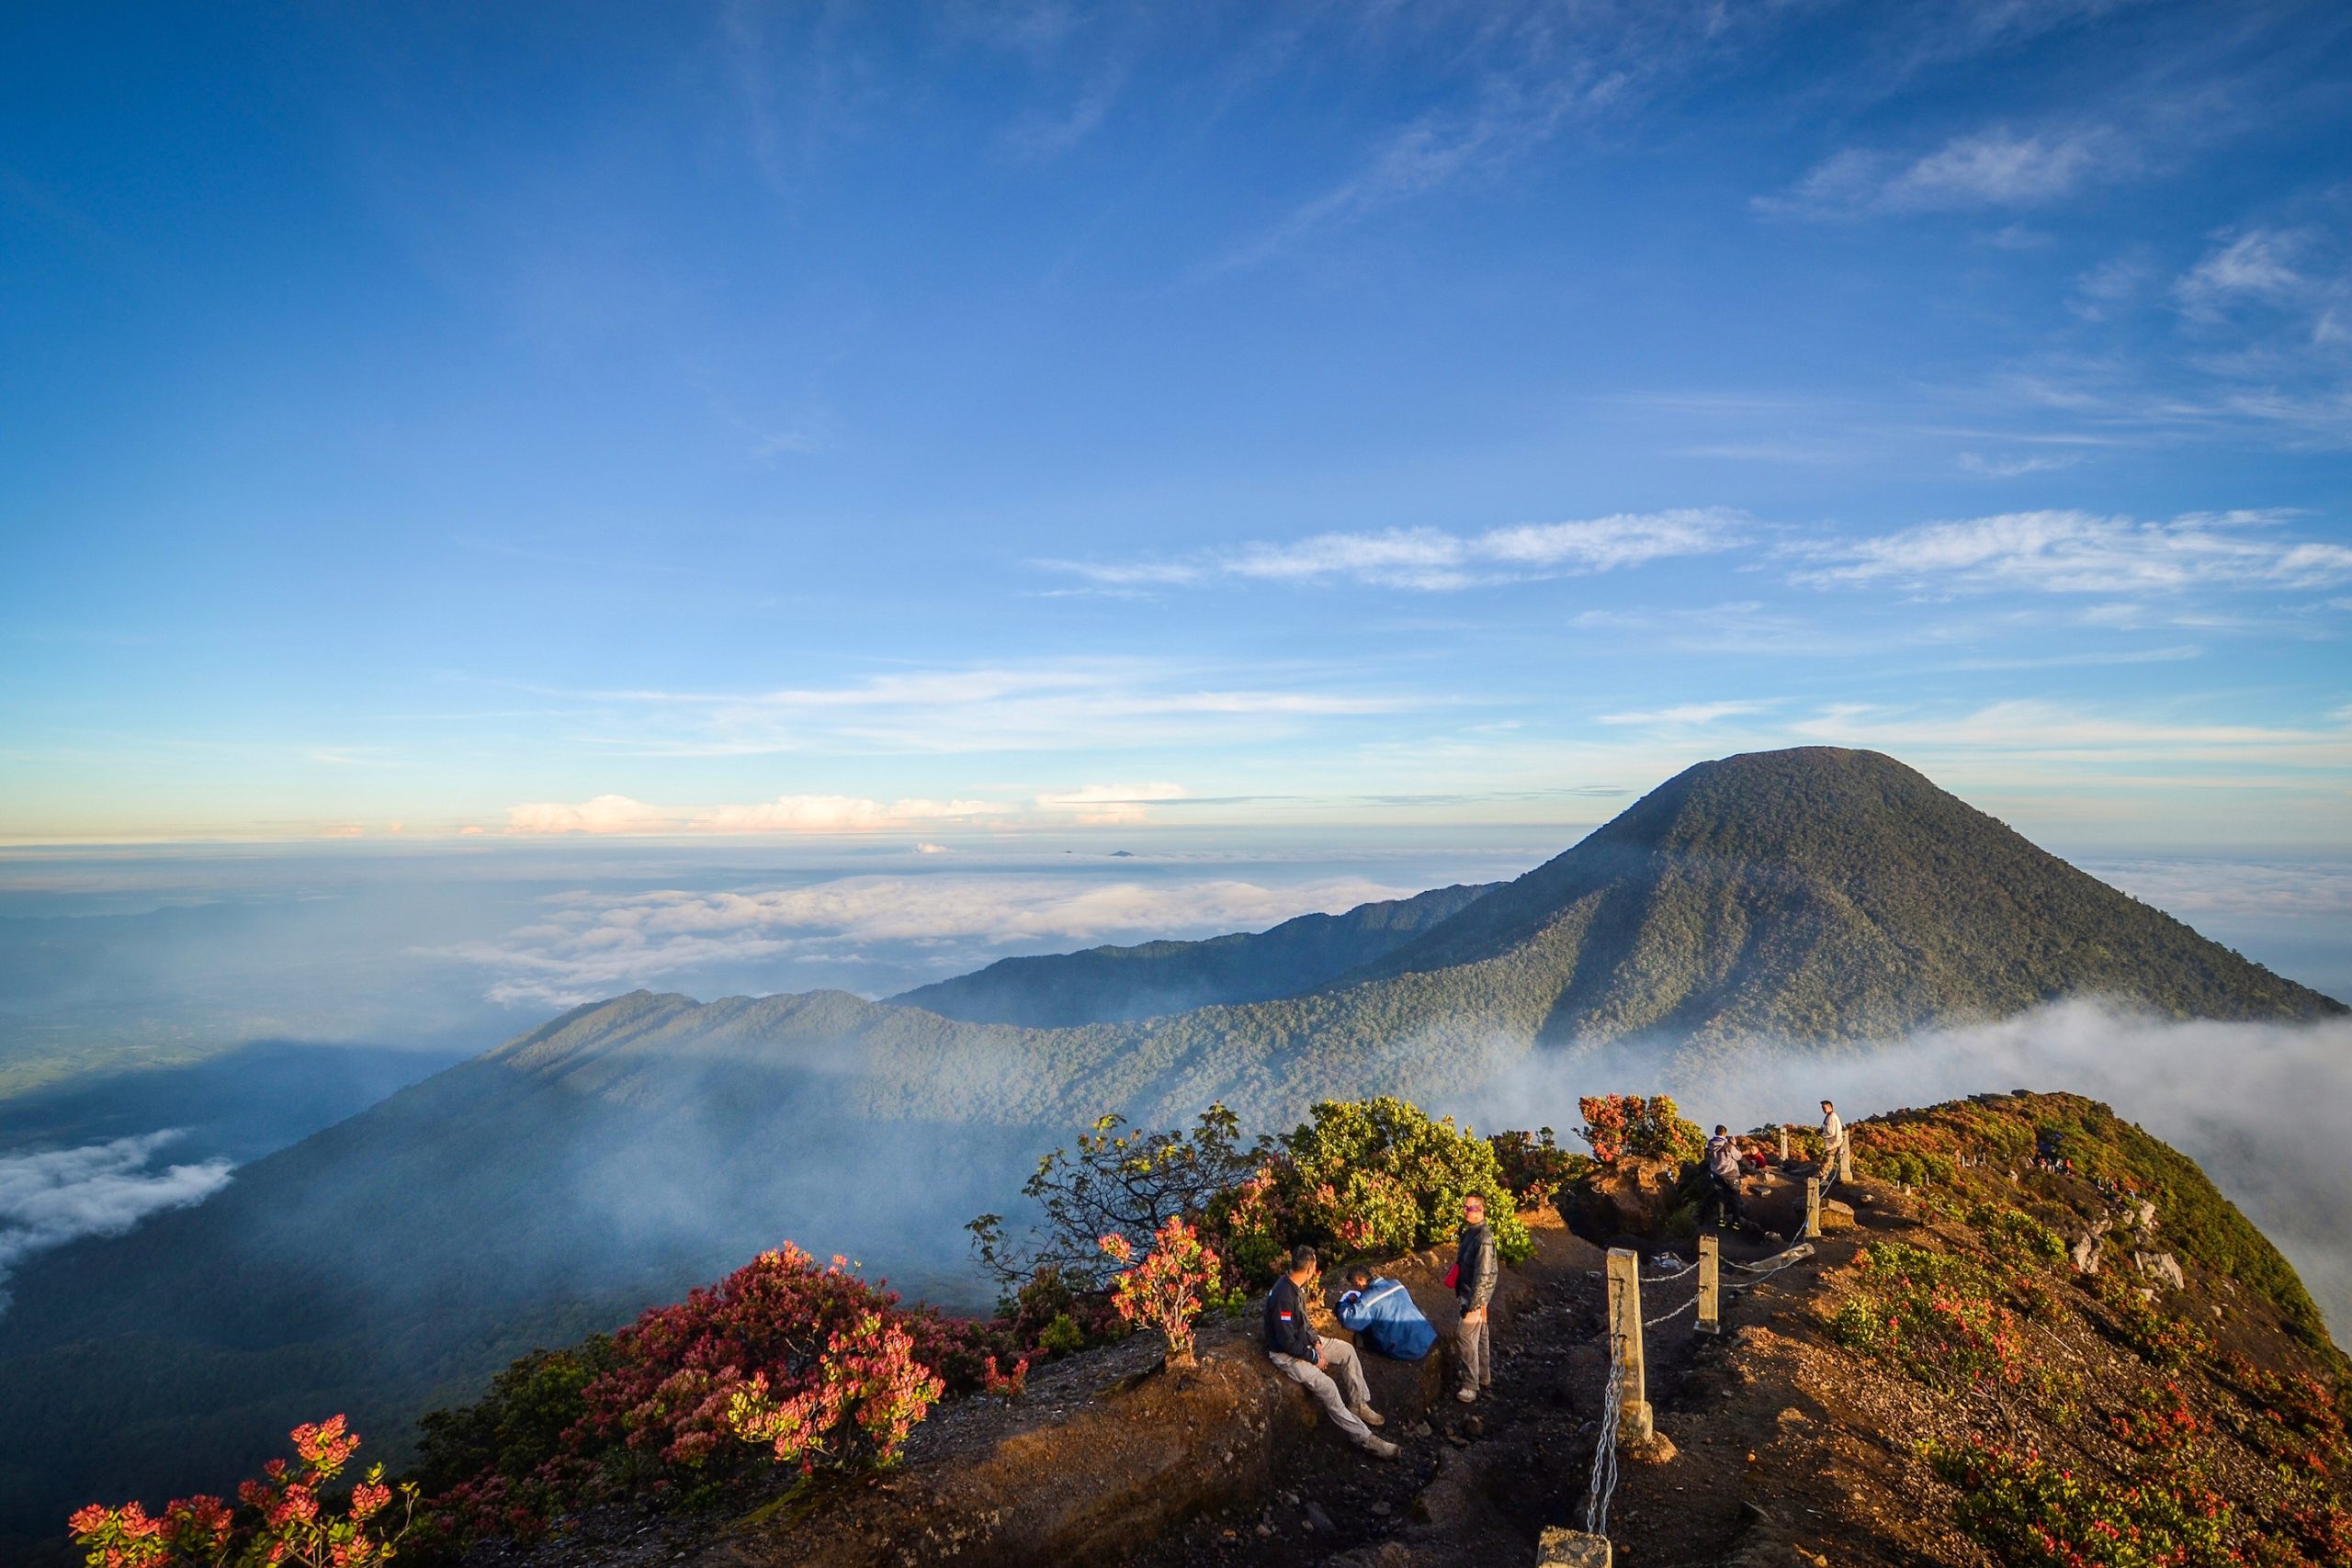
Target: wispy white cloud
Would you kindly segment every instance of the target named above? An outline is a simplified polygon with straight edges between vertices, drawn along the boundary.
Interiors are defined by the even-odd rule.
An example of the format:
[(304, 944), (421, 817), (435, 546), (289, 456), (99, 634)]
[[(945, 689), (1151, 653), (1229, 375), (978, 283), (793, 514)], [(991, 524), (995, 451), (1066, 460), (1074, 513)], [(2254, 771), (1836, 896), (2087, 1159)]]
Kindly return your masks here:
[(1988, 457), (1971, 451), (1959, 454), (1956, 464), (1965, 471), (1988, 478), (2000, 479), (2018, 478), (2036, 473), (2060, 470), (2074, 466), (2081, 460), (2078, 453), (2052, 453)]
[(537, 692), (558, 700), (593, 739), (613, 753), (692, 759), (781, 753), (940, 754), (1192, 743), (1204, 739), (1277, 738), (1321, 723), (1427, 707), (1433, 699), (1410, 692), (1367, 690), (1361, 671), (1305, 663), (1249, 669), (1197, 661), (1106, 658), (892, 671), (839, 683), (736, 691), (654, 688)]
[(1815, 219), (2040, 206), (2065, 197), (2087, 183), (2117, 177), (2135, 166), (2129, 142), (2111, 128), (2095, 125), (2023, 132), (2001, 126), (1954, 138), (1929, 152), (1907, 158), (1880, 150), (1849, 147), (1824, 160), (1786, 193), (1754, 198), (1758, 211)]
[(2098, 761), (2142, 760), (2169, 763), (2228, 760), (2258, 766), (2300, 766), (2337, 769), (2352, 763), (2352, 731), (2310, 727), (2191, 721), (2162, 715), (2083, 710), (2040, 700), (2007, 700), (1951, 713), (1884, 705), (1835, 704), (1787, 727), (1795, 735), (1818, 742), (1897, 751), (1962, 751), (1982, 763), (2030, 756), (2048, 761)]
[(1689, 727), (1708, 725), (1724, 718), (1757, 714), (1768, 710), (1771, 704), (1749, 701), (1724, 701), (1707, 703), (1683, 704), (1652, 710), (1634, 711), (1599, 716), (1596, 722), (1611, 726)]
[(901, 799), (890, 802), (842, 795), (787, 795), (762, 803), (686, 807), (656, 806), (609, 793), (581, 803), (531, 803), (510, 807), (507, 832), (525, 835), (560, 834), (650, 835), (679, 834), (813, 834), (884, 831), (944, 821), (967, 821), (1002, 815), (1015, 809), (1008, 804), (974, 800)]
[(1819, 585), (1887, 582), (1943, 590), (2007, 588), (2072, 593), (2173, 592), (2194, 587), (2287, 590), (2321, 588), (2352, 580), (2352, 547), (2295, 536), (2278, 528), (2285, 513), (2258, 511), (2187, 514), (2166, 521), (2144, 521), (2072, 511), (2039, 511), (1937, 523), (1843, 545), (1806, 547), (1821, 563), (1795, 572), (1795, 581)]
[[(153, 1213), (201, 1201), (230, 1180), (230, 1161), (216, 1159), (149, 1170), (153, 1155), (181, 1135), (169, 1130), (66, 1149), (0, 1156), (0, 1283), (4, 1283), (13, 1267), (30, 1255), (86, 1236), (123, 1235)], [(6, 1292), (0, 1290), (0, 1309), (6, 1304)]]
[(2308, 246), (2308, 237), (2298, 232), (2257, 228), (2222, 239), (2175, 283), (2175, 295), (2184, 313), (2199, 320), (2213, 320), (2235, 305), (2249, 300), (2276, 304), (2291, 300), (2309, 292), (2313, 284), (2298, 267)]
[(1738, 513), (1721, 508), (1697, 508), (1561, 522), (1515, 525), (1465, 536), (1432, 527), (1320, 534), (1288, 543), (1260, 542), (1174, 560), (1133, 562), (1041, 561), (1043, 567), (1112, 584), (1191, 585), (1219, 578), (1304, 583), (1345, 581), (1365, 585), (1428, 592), (1448, 592), (1507, 581), (1603, 572), (1661, 559), (1721, 552), (1743, 541), (1747, 521)]
[(1091, 784), (1074, 790), (1041, 795), (1035, 803), (1044, 811), (1073, 815), (1080, 823), (1090, 825), (1113, 825), (1148, 821), (1147, 807), (1186, 798), (1189, 793), (1181, 784), (1159, 783)]
[[(514, 1005), (568, 1007), (642, 985), (674, 984), (712, 966), (867, 954), (893, 945), (947, 947), (983, 963), (989, 950), (1035, 950), (1122, 939), (1198, 936), (1265, 927), (1305, 912), (1333, 912), (1411, 892), (1352, 875), (1279, 887), (1227, 877), (1184, 883), (1074, 883), (1060, 877), (938, 874), (846, 877), (805, 887), (712, 893), (670, 890), (628, 896), (571, 895), (554, 900), (546, 917), (495, 942), (435, 950), (434, 955), (472, 962), (492, 973), (489, 999)], [(787, 984), (790, 971), (779, 968), (778, 988)]]

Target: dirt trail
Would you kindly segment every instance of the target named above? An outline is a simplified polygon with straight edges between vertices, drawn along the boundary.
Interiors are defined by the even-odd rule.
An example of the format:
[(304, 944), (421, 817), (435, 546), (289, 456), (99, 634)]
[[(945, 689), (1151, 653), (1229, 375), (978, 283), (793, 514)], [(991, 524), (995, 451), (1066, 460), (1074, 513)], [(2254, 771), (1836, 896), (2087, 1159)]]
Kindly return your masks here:
[[(1390, 1428), (1407, 1450), (1395, 1466), (1369, 1461), (1324, 1430), (1290, 1449), (1271, 1502), (1242, 1501), (1193, 1520), (1136, 1557), (1149, 1568), (1315, 1562), (1424, 1568), (1533, 1561), (1537, 1538), (1546, 1525), (1581, 1527), (1608, 1372), (1600, 1249), (1566, 1236), (1520, 1272), (1532, 1291), (1497, 1332), (1497, 1387), (1471, 1407), (1442, 1396), (1424, 1422)], [(1844, 1264), (1869, 1233), (1908, 1225), (1873, 1197), (1853, 1204), (1860, 1224), (1837, 1212), (1814, 1257), (1764, 1278), (1727, 1266), (1724, 1337), (1693, 1332), (1696, 1271), (1644, 1286), (1644, 1317), (1672, 1316), (1646, 1332), (1650, 1401), (1677, 1452), (1663, 1463), (1623, 1461), (1609, 1519), (1618, 1562), (1640, 1564), (1714, 1563), (1760, 1551), (1783, 1563), (1790, 1546), (1836, 1540), (1838, 1562), (1917, 1562), (1914, 1549), (1856, 1529), (1837, 1480), (1814, 1472), (1826, 1410), (1799, 1386), (1806, 1379), (1798, 1348), (1815, 1340), (1806, 1303), (1820, 1269)], [(1779, 1253), (1786, 1243), (1775, 1235), (1724, 1233), (1724, 1258), (1757, 1263)], [(1665, 1274), (1695, 1254), (1689, 1241), (1644, 1243), (1645, 1277)], [(1792, 1225), (1802, 1202), (1792, 1183), (1755, 1205), (1759, 1220)]]

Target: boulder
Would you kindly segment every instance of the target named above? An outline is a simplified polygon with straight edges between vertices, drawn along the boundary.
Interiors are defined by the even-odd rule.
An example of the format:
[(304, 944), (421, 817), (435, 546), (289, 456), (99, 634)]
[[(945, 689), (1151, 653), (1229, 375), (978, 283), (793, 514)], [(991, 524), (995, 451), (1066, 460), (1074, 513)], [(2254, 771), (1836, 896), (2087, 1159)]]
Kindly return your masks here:
[(2162, 1280), (2177, 1291), (2186, 1289), (2185, 1275), (2174, 1254), (2136, 1252), (2132, 1256), (2133, 1263), (2142, 1274)]
[(2099, 1255), (2097, 1238), (2092, 1235), (2086, 1235), (2075, 1243), (2071, 1253), (2072, 1262), (2077, 1273), (2085, 1275), (2097, 1275), (2099, 1266)]

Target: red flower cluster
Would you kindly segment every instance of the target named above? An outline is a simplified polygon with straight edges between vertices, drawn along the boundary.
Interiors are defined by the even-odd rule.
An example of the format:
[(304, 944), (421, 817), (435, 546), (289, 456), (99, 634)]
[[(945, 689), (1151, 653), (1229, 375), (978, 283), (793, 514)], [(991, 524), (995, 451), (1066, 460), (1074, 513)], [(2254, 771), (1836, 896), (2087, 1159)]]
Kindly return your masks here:
[(901, 1308), (897, 1294), (866, 1280), (839, 1256), (823, 1266), (789, 1243), (677, 1303), (649, 1310), (617, 1333), (572, 1397), (577, 1413), (562, 1429), (555, 1454), (524, 1475), (486, 1469), (434, 1497), (436, 1529), (458, 1540), (493, 1533), (533, 1535), (566, 1508), (631, 1487), (661, 1492), (735, 1473), (765, 1457), (804, 1469), (889, 1461), (947, 1388), (977, 1389), (989, 1378), (989, 1356), (1006, 1348), (994, 1326), (944, 1317), (930, 1307)]
[[(1170, 1216), (1155, 1235), (1153, 1250), (1114, 1279), (1112, 1299), (1121, 1317), (1131, 1325), (1159, 1330), (1167, 1344), (1166, 1360), (1172, 1365), (1189, 1365), (1193, 1359), (1193, 1324), (1202, 1310), (1205, 1297), (1217, 1293), (1221, 1269), (1216, 1253), (1202, 1244), (1199, 1234), (1181, 1217)], [(1132, 1262), (1133, 1247), (1123, 1235), (1108, 1235), (1100, 1239), (1102, 1252), (1123, 1265)]]
[(290, 1435), (301, 1466), (274, 1458), (264, 1466), (264, 1478), (243, 1482), (238, 1491), (250, 1522), (242, 1532), (230, 1507), (219, 1497), (205, 1495), (172, 1501), (160, 1518), (149, 1516), (137, 1501), (118, 1507), (92, 1505), (73, 1513), (68, 1523), (91, 1568), (215, 1568), (232, 1559), (273, 1568), (374, 1568), (390, 1561), (409, 1529), (415, 1489), (402, 1487), (410, 1505), (392, 1524), (382, 1519), (394, 1496), (379, 1465), (371, 1468), (337, 1510), (323, 1494), (361, 1444), (340, 1414), (322, 1423), (299, 1426)]
[(1681, 1117), (1674, 1100), (1667, 1096), (1610, 1095), (1579, 1098), (1579, 1112), (1585, 1122), (1579, 1133), (1593, 1148), (1595, 1158), (1604, 1164), (1614, 1163), (1622, 1155), (1691, 1161), (1703, 1152), (1704, 1138), (1696, 1126)]

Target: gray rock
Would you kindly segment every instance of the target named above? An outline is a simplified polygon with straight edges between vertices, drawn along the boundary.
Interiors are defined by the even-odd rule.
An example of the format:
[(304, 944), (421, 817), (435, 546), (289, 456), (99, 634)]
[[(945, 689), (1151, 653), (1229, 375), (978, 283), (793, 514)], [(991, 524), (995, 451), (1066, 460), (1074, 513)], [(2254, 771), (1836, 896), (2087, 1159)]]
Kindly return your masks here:
[(2077, 1273), (2085, 1275), (2097, 1275), (2100, 1262), (2097, 1239), (2094, 1235), (2086, 1235), (2075, 1243), (2071, 1253), (2073, 1264)]

